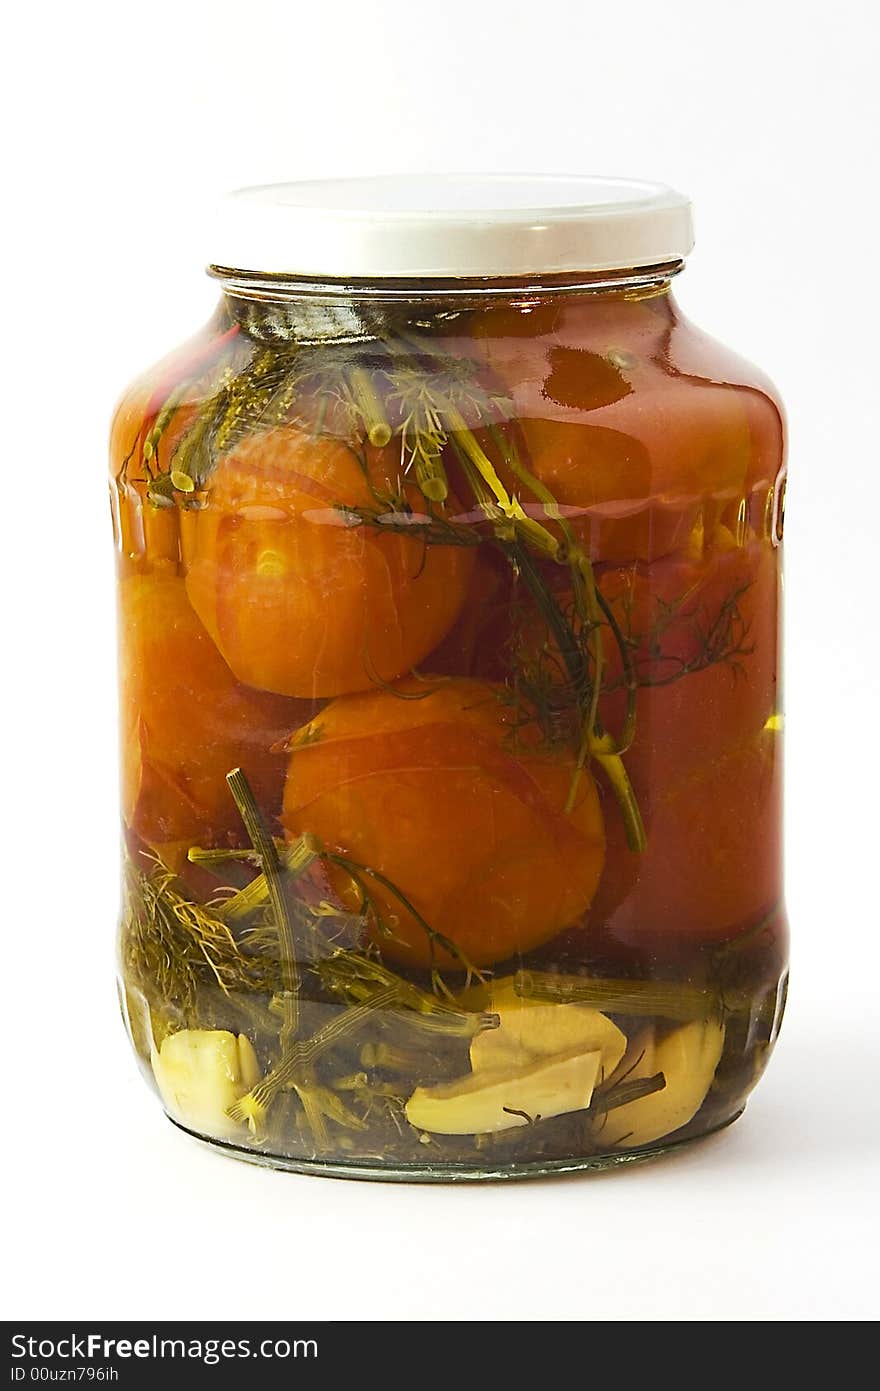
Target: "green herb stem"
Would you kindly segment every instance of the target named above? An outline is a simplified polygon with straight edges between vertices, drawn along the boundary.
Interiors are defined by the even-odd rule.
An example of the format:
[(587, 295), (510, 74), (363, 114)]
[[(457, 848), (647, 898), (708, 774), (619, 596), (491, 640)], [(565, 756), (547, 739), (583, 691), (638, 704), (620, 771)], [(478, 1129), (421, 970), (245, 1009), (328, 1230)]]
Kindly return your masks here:
[(666, 1083), (665, 1075), (661, 1072), (649, 1077), (624, 1080), (603, 1093), (597, 1093), (589, 1109), (590, 1116), (596, 1118), (605, 1116), (608, 1112), (665, 1089)]
[(266, 827), (247, 778), (241, 769), (234, 769), (227, 776), (227, 782), (254, 848), (259, 855), (276, 924), (283, 991), (283, 1023), (280, 1036), (282, 1049), (287, 1049), (295, 1038), (299, 1020), (299, 974), (294, 929), (282, 876), (281, 860), (274, 842)]
[[(235, 922), (246, 918), (269, 899), (269, 884), (265, 873), (261, 873), (242, 889), (218, 906), (216, 911), (226, 921)], [(320, 845), (314, 837), (304, 834), (295, 841), (276, 851), (280, 865), (286, 873), (295, 879), (302, 875), (320, 855)]]
[(578, 1003), (590, 1005), (605, 1013), (647, 1017), (655, 1016), (680, 1022), (717, 1019), (732, 1002), (723, 1000), (719, 992), (687, 983), (680, 983), (556, 975), (521, 970), (516, 973), (514, 987), (516, 994), (524, 999), (560, 1003)]
[(385, 410), (370, 373), (363, 367), (353, 367), (349, 370), (347, 383), (353, 401), (362, 420), (370, 444), (377, 448), (384, 448), (390, 442), (393, 432), (386, 415)]
[(392, 1002), (394, 993), (391, 988), (377, 993), (364, 1005), (350, 1007), (343, 1011), (309, 1039), (299, 1042), (288, 1043), (279, 1062), (256, 1087), (231, 1108), (229, 1114), (234, 1120), (245, 1121), (257, 1132), (262, 1128), (269, 1105), (284, 1088), (295, 1087), (302, 1101), (309, 1088), (306, 1073), (324, 1053), (363, 1026), (374, 1012)]

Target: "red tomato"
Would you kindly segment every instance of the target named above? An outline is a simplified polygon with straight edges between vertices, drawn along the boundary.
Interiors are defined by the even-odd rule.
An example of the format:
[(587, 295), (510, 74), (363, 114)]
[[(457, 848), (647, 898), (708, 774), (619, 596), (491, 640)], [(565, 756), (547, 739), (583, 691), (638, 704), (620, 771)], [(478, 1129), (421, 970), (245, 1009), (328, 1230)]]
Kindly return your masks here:
[[(580, 917), (593, 896), (602, 867), (604, 838), (597, 792), (589, 772), (581, 776), (572, 812), (565, 811), (573, 774), (573, 757), (542, 750), (533, 731), (523, 731), (517, 743), (502, 689), (472, 680), (438, 680), (435, 689), (410, 680), (392, 691), (345, 697), (327, 706), (304, 732), (306, 741), (292, 752), (281, 819), (290, 837), (309, 830), (331, 848), (388, 877), (436, 932), (446, 935), (474, 965), (487, 965), (542, 944)], [(432, 961), (429, 940), (422, 926), (397, 898), (375, 881), (365, 878), (395, 934), (376, 938), (384, 953), (404, 963), (425, 967)], [(345, 873), (334, 875), (337, 890), (355, 902)], [(435, 960), (449, 965), (451, 956), (440, 949)]]
[[(780, 745), (776, 707), (777, 554), (768, 542), (753, 541), (742, 547), (715, 544), (702, 563), (670, 561), (604, 572), (599, 583), (632, 641), (633, 663), (643, 684), (638, 691), (635, 739), (624, 759), (645, 819), (648, 846), (639, 857), (627, 850), (620, 827), (609, 817), (606, 868), (589, 916), (597, 932), (631, 945), (726, 938), (764, 915), (779, 897)], [(707, 633), (721, 642), (716, 661), (682, 675), (687, 666), (705, 660)], [(622, 692), (603, 706), (610, 726), (618, 727), (623, 711)]]
[[(778, 555), (768, 542), (753, 540), (740, 547), (720, 528), (702, 558), (670, 557), (648, 566), (640, 564), (603, 570), (598, 581), (628, 644), (639, 691), (636, 736), (627, 764), (650, 785), (649, 760), (658, 777), (667, 756), (677, 771), (684, 771), (758, 733), (777, 705), (777, 677)], [(619, 650), (606, 629), (605, 648), (609, 661), (606, 685), (618, 684), (617, 692), (603, 698), (603, 712), (611, 729), (620, 729), (625, 702), (620, 684), (622, 667)]]
[(589, 926), (598, 939), (664, 950), (686, 940), (694, 942), (724, 940), (759, 921), (778, 902), (781, 892), (780, 857), (781, 756), (779, 734), (769, 729), (683, 772), (673, 769), (673, 751), (667, 748), (651, 771), (655, 790), (649, 795), (634, 776), (647, 830), (647, 847), (640, 856), (627, 850), (621, 826), (609, 814), (606, 867), (589, 915)]
[(244, 688), (235, 679), (190, 606), (182, 580), (171, 574), (131, 575), (120, 582), (122, 797), (125, 822), (141, 839), (154, 847), (177, 841), (222, 844), (230, 837), (239, 844), (243, 835), (240, 817), (225, 780), (227, 772), (240, 765), (249, 777), (259, 802), (271, 816), (279, 809), (286, 757), (271, 751), (314, 707)]
[[(627, 848), (620, 814), (603, 780), (607, 841), (605, 868), (587, 920), (598, 937), (644, 943), (723, 938), (745, 925), (778, 894), (775, 871), (779, 813), (776, 644), (777, 604), (777, 553), (767, 540), (737, 546), (728, 532), (719, 527), (707, 549), (623, 567), (602, 567), (597, 582), (619, 625), (637, 682), (635, 736), (623, 758), (647, 827), (647, 847), (639, 856)], [(607, 663), (600, 711), (606, 727), (615, 734), (623, 730), (626, 705), (621, 654), (607, 625), (603, 631)], [(521, 630), (520, 654), (528, 660), (545, 650), (544, 672), (561, 676), (564, 666), (539, 614)], [(558, 602), (570, 614), (573, 599), (563, 588)]]
[[(314, 438), (296, 428), (286, 427), (247, 438), (219, 462), (210, 479), (206, 508), (185, 514), (185, 560), (190, 600), (235, 674), (250, 686), (300, 697), (328, 697), (391, 681), (423, 661), (449, 631), (461, 610), (474, 561), (470, 547), (425, 545), (415, 537), (366, 523), (354, 524), (339, 508), (377, 509), (373, 488), (385, 491), (394, 483), (395, 450), (370, 453), (366, 473), (354, 451), (336, 438)], [(426, 506), (414, 488), (407, 487), (406, 498), (423, 515)]]
[(517, 602), (512, 569), (505, 557), (481, 545), (475, 554), (475, 562), (462, 612), (449, 634), (430, 656), (430, 668), (433, 673), (458, 676), (474, 676), (481, 679), (498, 680), (506, 676), (511, 638), (511, 609)]

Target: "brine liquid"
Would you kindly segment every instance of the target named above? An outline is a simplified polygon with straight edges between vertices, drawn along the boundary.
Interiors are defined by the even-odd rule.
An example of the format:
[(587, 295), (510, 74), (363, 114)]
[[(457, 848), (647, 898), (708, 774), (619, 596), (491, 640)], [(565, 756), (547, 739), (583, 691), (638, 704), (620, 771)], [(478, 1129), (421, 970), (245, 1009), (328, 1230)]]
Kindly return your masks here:
[(494, 1173), (621, 1159), (713, 1130), (736, 1116), (764, 1067), (780, 1024), (787, 974), (780, 871), (781, 715), (776, 671), (784, 436), (771, 388), (681, 320), (663, 283), (636, 291), (436, 300), (408, 307), (285, 301), (268, 306), (229, 297), (206, 332), (129, 392), (114, 422), (112, 496), (119, 566), (124, 898), (120, 937), (121, 994), (130, 1034), (172, 1117), (192, 1132), (278, 1162), (419, 1174)]

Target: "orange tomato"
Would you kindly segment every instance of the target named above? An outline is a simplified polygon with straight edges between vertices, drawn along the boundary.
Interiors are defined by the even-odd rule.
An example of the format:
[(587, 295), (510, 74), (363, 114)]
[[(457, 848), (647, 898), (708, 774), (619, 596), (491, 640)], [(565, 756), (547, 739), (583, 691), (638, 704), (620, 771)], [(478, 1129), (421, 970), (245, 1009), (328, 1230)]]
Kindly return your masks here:
[[(392, 691), (346, 697), (329, 704), (305, 730), (302, 745), (293, 749), (284, 795), (282, 823), (291, 837), (310, 830), (332, 849), (388, 877), (432, 928), (449, 939), (475, 965), (488, 965), (543, 944), (578, 918), (592, 900), (602, 867), (604, 836), (597, 792), (589, 772), (581, 775), (572, 811), (565, 810), (573, 775), (572, 757), (542, 749), (533, 730), (516, 731), (501, 688), (474, 680), (437, 680), (436, 686), (408, 680)], [(430, 942), (418, 919), (387, 889), (367, 876), (366, 881), (393, 930), (393, 937), (376, 937), (383, 952), (404, 963), (423, 967), (431, 964)], [(337, 871), (334, 885), (350, 904), (355, 902), (347, 874)], [(440, 949), (437, 963), (460, 964)]]
[[(184, 515), (184, 559), (190, 600), (235, 674), (250, 686), (299, 697), (329, 697), (393, 680), (422, 661), (450, 630), (462, 607), (473, 563), (470, 547), (435, 545), (342, 515), (340, 507), (376, 509), (375, 489), (394, 487), (395, 451), (370, 451), (365, 472), (356, 454), (343, 442), (330, 438), (315, 439), (296, 428), (286, 427), (246, 439), (220, 461), (209, 481), (206, 507)], [(404, 491), (412, 507), (424, 515), (425, 504), (413, 487)]]
[(250, 690), (237, 682), (189, 604), (182, 579), (171, 574), (131, 575), (121, 580), (119, 588), (123, 815), (128, 827), (142, 840), (154, 847), (180, 841), (222, 844), (230, 838), (239, 843), (243, 833), (238, 813), (225, 781), (226, 772), (239, 765), (245, 770), (260, 803), (270, 815), (278, 811), (287, 759), (270, 749), (311, 712), (310, 706)]

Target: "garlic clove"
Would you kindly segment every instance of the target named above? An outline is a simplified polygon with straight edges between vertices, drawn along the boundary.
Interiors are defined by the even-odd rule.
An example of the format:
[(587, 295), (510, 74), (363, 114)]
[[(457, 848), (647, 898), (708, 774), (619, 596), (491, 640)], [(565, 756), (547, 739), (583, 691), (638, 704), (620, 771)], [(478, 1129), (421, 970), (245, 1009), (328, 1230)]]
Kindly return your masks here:
[(627, 1044), (626, 1036), (607, 1016), (591, 1006), (574, 1003), (568, 1004), (541, 1003), (516, 995), (512, 976), (493, 983), (487, 1008), (500, 1016), (498, 1028), (477, 1034), (471, 1043), (470, 1054), (473, 1070), (521, 1068), (544, 1058), (580, 1052), (587, 1053), (597, 1051), (601, 1054), (601, 1074), (606, 1078), (614, 1071), (624, 1054)]
[(416, 1129), (439, 1134), (478, 1134), (498, 1132), (588, 1107), (600, 1073), (603, 1055), (599, 1052), (579, 1052), (543, 1060), (525, 1067), (504, 1071), (476, 1071), (454, 1081), (428, 1088), (418, 1087), (406, 1104), (407, 1119)]
[(675, 1029), (658, 1040), (652, 1030), (643, 1037), (643, 1052), (635, 1066), (625, 1074), (628, 1082), (662, 1073), (666, 1084), (661, 1090), (607, 1112), (596, 1124), (593, 1138), (604, 1148), (634, 1148), (671, 1135), (690, 1121), (700, 1108), (710, 1088), (722, 1051), (724, 1039), (724, 1025), (715, 1020), (693, 1022)]
[(243, 1127), (228, 1116), (228, 1108), (260, 1081), (261, 1073), (253, 1046), (247, 1037), (220, 1030), (196, 1030), (180, 1030), (165, 1038), (159, 1050), (153, 1049), (151, 1056), (153, 1071), (160, 1094), (169, 1114), (193, 1131), (218, 1138), (230, 1138), (240, 1134)]
[(237, 1040), (240, 1078), (245, 1090), (248, 1091), (254, 1088), (262, 1079), (262, 1074), (253, 1045), (247, 1035), (239, 1034)]

